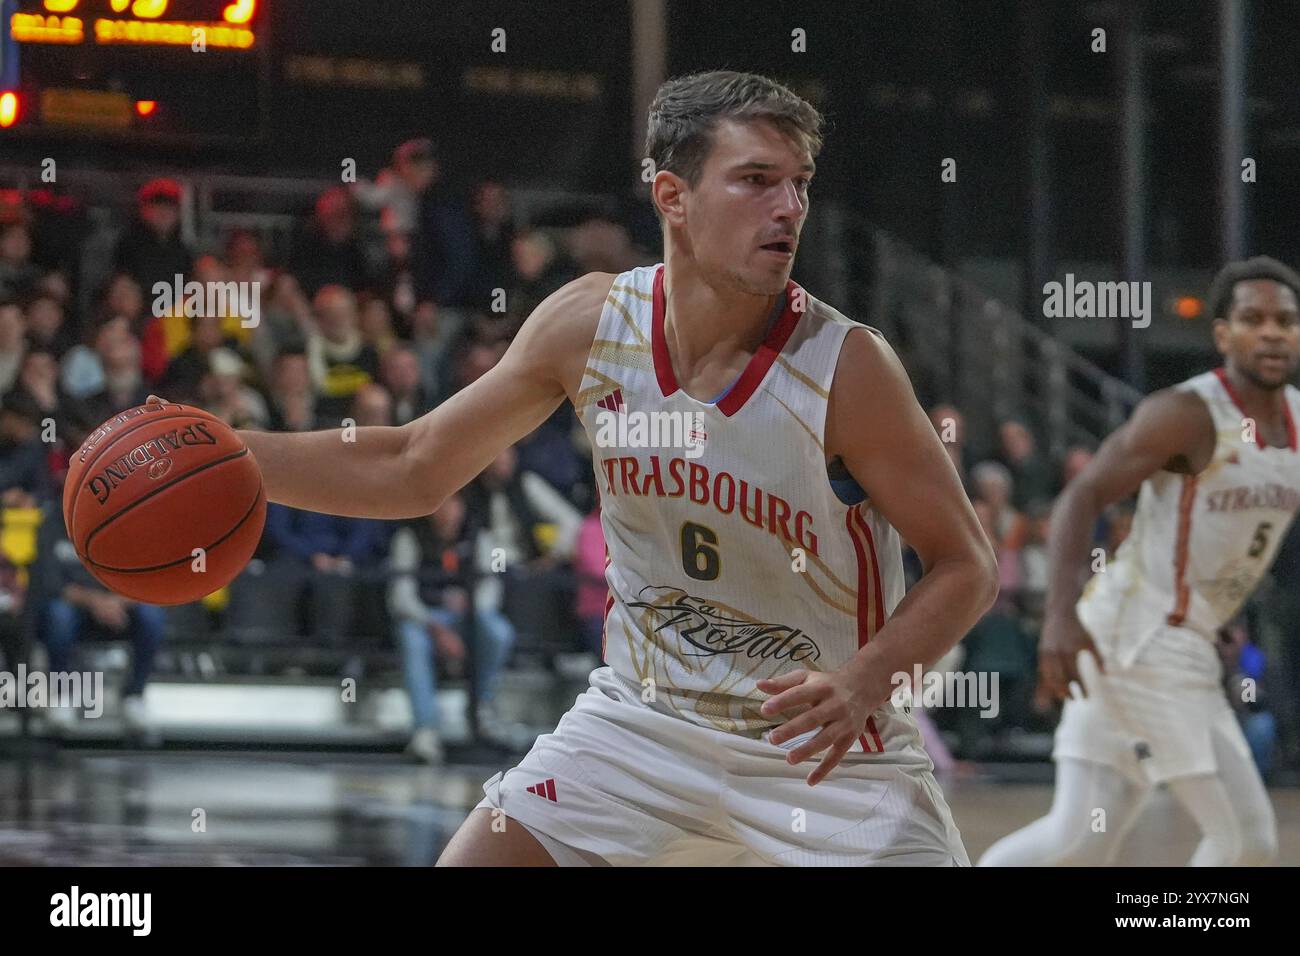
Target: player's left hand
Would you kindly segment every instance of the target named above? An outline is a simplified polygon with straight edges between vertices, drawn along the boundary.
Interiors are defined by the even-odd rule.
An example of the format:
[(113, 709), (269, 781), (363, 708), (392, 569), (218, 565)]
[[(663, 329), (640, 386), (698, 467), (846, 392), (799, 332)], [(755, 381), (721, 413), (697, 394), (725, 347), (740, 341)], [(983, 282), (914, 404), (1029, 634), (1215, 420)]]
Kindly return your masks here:
[(775, 695), (763, 703), (760, 711), (765, 717), (794, 711), (793, 716), (770, 734), (771, 743), (780, 744), (820, 727), (821, 732), (789, 753), (786, 762), (794, 765), (827, 750), (825, 755), (806, 779), (810, 786), (816, 785), (839, 763), (865, 729), (867, 720), (875, 707), (858, 684), (842, 671), (823, 672), (800, 669), (778, 677), (759, 680), (756, 685), (759, 691)]

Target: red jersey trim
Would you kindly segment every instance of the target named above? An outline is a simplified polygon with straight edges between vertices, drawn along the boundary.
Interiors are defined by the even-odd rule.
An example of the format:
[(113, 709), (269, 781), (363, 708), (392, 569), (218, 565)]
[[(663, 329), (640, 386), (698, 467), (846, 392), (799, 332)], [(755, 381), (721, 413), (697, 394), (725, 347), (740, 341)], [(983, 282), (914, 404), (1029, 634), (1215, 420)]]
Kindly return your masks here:
[[(1235, 389), (1227, 375), (1225, 367), (1220, 367), (1214, 370), (1215, 374), (1231, 399), (1244, 418), (1253, 418), (1246, 411)], [(1283, 396), (1283, 408), (1288, 435), (1289, 448), (1292, 452), (1297, 450), (1297, 433), (1296, 426), (1291, 413), (1290, 402), (1284, 391)], [(1271, 447), (1264, 440), (1262, 435), (1256, 428), (1256, 443), (1259, 448), (1264, 449)]]
[[(757, 389), (785, 346), (797, 325), (801, 314), (793, 308), (798, 285), (789, 279), (786, 289), (785, 308), (747, 364), (740, 376), (715, 407), (729, 418), (738, 412)], [(664, 329), (666, 306), (663, 288), (664, 266), (660, 265), (655, 274), (652, 296), (652, 352), (656, 376), (662, 395), (667, 398), (680, 389), (672, 365)]]

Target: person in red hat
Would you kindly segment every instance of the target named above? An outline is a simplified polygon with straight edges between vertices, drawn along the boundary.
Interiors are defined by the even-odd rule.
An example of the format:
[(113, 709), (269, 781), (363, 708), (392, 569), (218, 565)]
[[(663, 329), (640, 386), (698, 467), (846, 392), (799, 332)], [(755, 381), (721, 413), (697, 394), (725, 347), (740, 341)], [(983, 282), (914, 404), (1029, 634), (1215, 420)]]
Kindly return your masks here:
[(151, 298), (154, 284), (160, 281), (172, 285), (177, 274), (188, 276), (193, 262), (193, 255), (180, 236), (180, 207), (182, 192), (179, 182), (168, 178), (156, 178), (144, 184), (137, 193), (137, 217), (121, 237), (115, 250), (114, 261), (118, 271), (128, 272), (139, 284), (145, 296)]

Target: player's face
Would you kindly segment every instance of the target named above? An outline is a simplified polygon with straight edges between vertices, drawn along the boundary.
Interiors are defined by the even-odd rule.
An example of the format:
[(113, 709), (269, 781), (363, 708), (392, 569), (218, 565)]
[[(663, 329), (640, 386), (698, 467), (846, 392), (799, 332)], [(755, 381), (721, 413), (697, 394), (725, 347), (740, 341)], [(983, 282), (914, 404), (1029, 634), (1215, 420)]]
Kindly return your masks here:
[(697, 186), (685, 192), (686, 230), (694, 257), (703, 271), (725, 279), (732, 287), (751, 294), (776, 295), (783, 291), (790, 275), (799, 238), (809, 207), (808, 189), (815, 167), (807, 150), (767, 121), (721, 121), (714, 132), (712, 149), (703, 166)]
[(1227, 318), (1215, 323), (1216, 347), (1236, 371), (1261, 388), (1276, 390), (1288, 381), (1300, 361), (1300, 305), (1293, 290), (1271, 278), (1236, 282)]

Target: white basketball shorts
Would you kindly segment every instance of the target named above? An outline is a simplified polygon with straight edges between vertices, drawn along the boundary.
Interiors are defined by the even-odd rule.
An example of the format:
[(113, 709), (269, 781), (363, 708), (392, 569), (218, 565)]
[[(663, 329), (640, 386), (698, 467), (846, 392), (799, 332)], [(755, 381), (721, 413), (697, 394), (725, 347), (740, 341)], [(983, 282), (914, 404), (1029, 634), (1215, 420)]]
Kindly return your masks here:
[(508, 825), (525, 825), (561, 865), (969, 865), (962, 841), (923, 752), (847, 756), (818, 786), (808, 787), (805, 777), (817, 763), (787, 764), (785, 751), (807, 737), (783, 746), (695, 724), (641, 702), (639, 690), (605, 666), (592, 673), (589, 686), (551, 734), (541, 736), (519, 765), (486, 781), (480, 808), (500, 808)]
[(1145, 637), (1133, 663), (1126, 667), (1100, 647), (1106, 670), (1085, 680), (1086, 697), (1066, 701), (1055, 737), (1053, 759), (1072, 757), (1115, 767), (1140, 787), (1182, 777), (1218, 772), (1211, 741), (1214, 730), (1249, 757), (1249, 747), (1222, 688), (1222, 667), (1216, 648), (1206, 636), (1184, 628), (1162, 625)]

